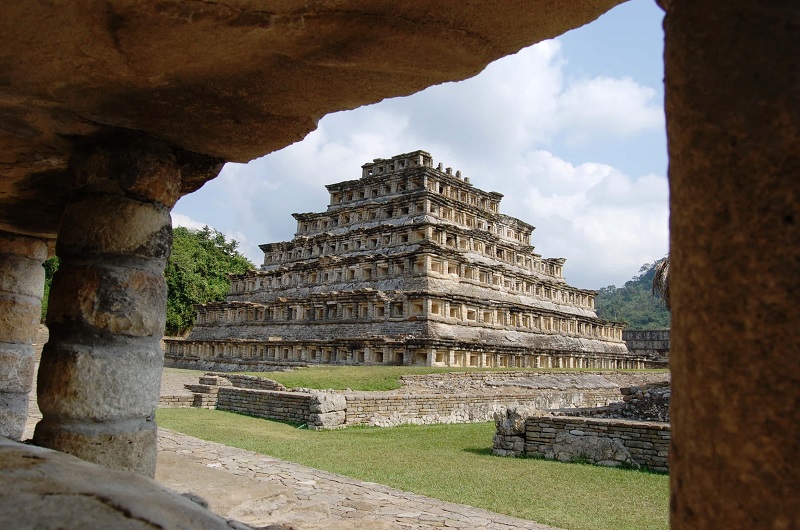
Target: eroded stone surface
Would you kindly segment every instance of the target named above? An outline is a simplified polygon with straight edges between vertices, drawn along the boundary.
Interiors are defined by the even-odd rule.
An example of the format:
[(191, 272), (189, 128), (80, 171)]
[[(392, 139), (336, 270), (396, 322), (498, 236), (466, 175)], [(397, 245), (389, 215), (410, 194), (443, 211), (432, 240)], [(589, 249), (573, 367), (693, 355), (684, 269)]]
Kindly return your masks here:
[(131, 530), (159, 528), (168, 529), (229, 530), (227, 521), (182, 496), (169, 491), (154, 481), (129, 473), (114, 471), (59, 452), (12, 442), (0, 436), (0, 468), (3, 472), (3, 486), (0, 498), (0, 528), (41, 530), (65, 528), (117, 528)]
[(629, 451), (619, 440), (587, 434), (577, 429), (573, 432), (565, 433), (558, 433), (553, 441), (552, 451), (545, 454), (545, 458), (558, 460), (562, 462), (584, 461), (614, 467), (624, 464), (638, 468), (638, 464), (632, 459)]
[[(595, 19), (621, 0), (543, 0), (495, 5), (419, 0), (378, 4), (367, 2), (341, 4), (327, 0), (307, 2), (292, 0), (267, 7), (251, 2), (215, 3), (201, 2), (145, 3), (128, 0), (115, 2), (113, 7), (92, 2), (58, 4), (37, 0), (6, 6), (0, 29), (5, 41), (0, 56), (4, 74), (0, 106), (0, 163), (5, 164), (0, 181), (0, 227), (52, 235), (72, 186), (64, 171), (71, 151), (86, 137), (114, 128), (142, 131), (183, 150), (174, 154), (182, 173), (180, 193), (193, 191), (215, 175), (204, 156), (244, 162), (302, 139), (324, 114), (415, 92), (434, 84), (474, 76), (491, 61)], [(169, 197), (175, 190), (156, 177), (145, 185), (148, 196)]]
[[(155, 413), (163, 358), (160, 342), (164, 328), (166, 304), (166, 285), (162, 274), (171, 245), (171, 226), (168, 207), (160, 201), (171, 201), (181, 174), (171, 146), (150, 138), (143, 148), (138, 135), (123, 134), (97, 138), (78, 152), (71, 161), (71, 169), (80, 188), (65, 210), (56, 250), (62, 262), (53, 279), (47, 322), (50, 332), (49, 341), (43, 349), (37, 390), (43, 418), (36, 428), (33, 439), (36, 444), (62, 451), (117, 469), (132, 470), (151, 476), (155, 473), (156, 447)], [(155, 186), (150, 195), (145, 188), (159, 179), (166, 188)]]
[(790, 502), (800, 490), (800, 409), (798, 405), (800, 368), (795, 356), (800, 349), (800, 304), (796, 303), (800, 287), (800, 181), (797, 177), (800, 158), (800, 28), (800, 13), (795, 2), (755, 3), (744, 0), (699, 2), (688, 0), (665, 0), (665, 100), (669, 153), (672, 334), (670, 355), (673, 383), (671, 420), (675, 430), (671, 451), (671, 523), (675, 529), (710, 530), (720, 528), (790, 528), (800, 522), (800, 503)]
[(28, 395), (33, 383), (35, 356), (33, 342), (37, 333), (41, 311), (41, 299), (43, 294), (44, 272), (42, 265), (47, 256), (48, 244), (42, 239), (0, 232), (0, 435), (17, 440), (22, 436), (27, 414)]

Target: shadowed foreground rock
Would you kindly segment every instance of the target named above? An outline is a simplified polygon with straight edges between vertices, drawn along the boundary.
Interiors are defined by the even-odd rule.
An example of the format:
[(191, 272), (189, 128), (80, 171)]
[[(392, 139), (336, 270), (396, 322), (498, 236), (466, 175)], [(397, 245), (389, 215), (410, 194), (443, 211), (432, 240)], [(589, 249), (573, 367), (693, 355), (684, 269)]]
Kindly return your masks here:
[(435, 84), (472, 77), (493, 60), (592, 21), (622, 0), (548, 0), (475, 3), (421, 0), (398, 2), (285, 1), (266, 3), (241, 0), (222, 3), (177, 1), (143, 2), (130, 0), (57, 3), (35, 0), (3, 3), (0, 96), (0, 230), (55, 237), (60, 214), (73, 188), (64, 173), (76, 144), (110, 129), (136, 130), (152, 135), (181, 150), (182, 167), (196, 169), (179, 183), (182, 194), (195, 190), (217, 174), (202, 167), (206, 158), (245, 162), (301, 140), (325, 114), (412, 93)]
[(13, 442), (0, 436), (0, 467), (3, 473), (3, 484), (0, 496), (0, 528), (16, 529), (101, 528), (132, 530), (144, 529), (231, 530), (226, 521), (185, 497), (166, 489), (154, 481), (131, 473), (114, 471), (63, 453)]

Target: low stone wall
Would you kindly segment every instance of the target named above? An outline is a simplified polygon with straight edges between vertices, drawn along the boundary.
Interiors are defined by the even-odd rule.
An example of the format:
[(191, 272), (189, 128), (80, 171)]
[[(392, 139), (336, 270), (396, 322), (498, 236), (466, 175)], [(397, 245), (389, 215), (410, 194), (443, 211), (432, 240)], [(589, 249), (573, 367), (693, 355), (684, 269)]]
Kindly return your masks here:
[(407, 394), (373, 392), (349, 393), (344, 394), (347, 404), (345, 425), (366, 425), (388, 427), (404, 424), (430, 424), (484, 422), (492, 420), (495, 412), (508, 406), (525, 405), (540, 409), (550, 409), (574, 407), (593, 407), (605, 405), (619, 398), (619, 388), (584, 390), (580, 389), (560, 390), (538, 390), (522, 392), (506, 392), (494, 394), (485, 393), (471, 394)]
[(668, 472), (668, 451), (671, 431), (668, 423), (627, 420), (541, 415), (529, 408), (511, 407), (495, 416), (497, 430), (493, 445), (494, 454), (505, 456), (519, 456), (538, 457), (562, 461), (582, 461), (614, 467), (624, 465), (664, 472)]
[(496, 411), (512, 405), (527, 405), (539, 408), (553, 408), (602, 406), (618, 398), (619, 389), (520, 392), (497, 394), (416, 394), (385, 392), (349, 392), (345, 393), (259, 390), (235, 387), (219, 387), (216, 408), (264, 418), (305, 424), (313, 428), (330, 428), (359, 425), (388, 427), (406, 424), (429, 424), (478, 422), (491, 421)]
[(572, 388), (617, 388), (646, 385), (652, 383), (670, 381), (669, 372), (639, 372), (579, 371), (571, 371), (482, 371), (439, 373), (420, 375), (405, 375), (400, 378), (405, 387), (415, 389), (425, 389), (430, 392), (441, 393), (456, 393), (477, 391), (502, 387), (521, 387), (535, 389), (551, 389), (562, 390)]
[(298, 423), (307, 423), (310, 411), (311, 395), (306, 393), (273, 391), (237, 388), (233, 387), (220, 387), (218, 394), (217, 409), (235, 412), (274, 420)]
[(239, 372), (243, 371), (258, 372), (283, 371), (291, 368), (308, 366), (308, 364), (303, 362), (293, 362), (289, 361), (271, 362), (262, 360), (226, 359), (188, 359), (166, 354), (164, 360), (164, 367), (221, 372)]
[(176, 408), (188, 408), (194, 406), (195, 396), (191, 395), (171, 395), (169, 396), (160, 396), (158, 405), (159, 407)]
[[(296, 390), (288, 391), (281, 384), (265, 378), (231, 374), (209, 373), (200, 378), (201, 385), (186, 385), (196, 393), (195, 399), (203, 400), (203, 405), (264, 418), (305, 424), (313, 428), (332, 428), (357, 425), (389, 427), (405, 424), (426, 424), (459, 423), (491, 421), (496, 413), (510, 407), (526, 406), (534, 410), (549, 410), (605, 407), (619, 399), (620, 391), (619, 382), (610, 381), (619, 374), (533, 374), (519, 371), (519, 380), (535, 377), (543, 388), (527, 385), (523, 387), (505, 385), (491, 386), (493, 382), (505, 381), (509, 372), (494, 374), (481, 373), (467, 374), (436, 374), (478, 381), (487, 381), (488, 385), (470, 392), (432, 392), (409, 387), (402, 391), (376, 392), (348, 392)], [(666, 377), (662, 374), (630, 374), (638, 377)]]
[(343, 395), (332, 392), (301, 392), (262, 390), (233, 387), (220, 387), (217, 396), (216, 408), (268, 419), (303, 424), (316, 429), (341, 427), (344, 423), (346, 403)]

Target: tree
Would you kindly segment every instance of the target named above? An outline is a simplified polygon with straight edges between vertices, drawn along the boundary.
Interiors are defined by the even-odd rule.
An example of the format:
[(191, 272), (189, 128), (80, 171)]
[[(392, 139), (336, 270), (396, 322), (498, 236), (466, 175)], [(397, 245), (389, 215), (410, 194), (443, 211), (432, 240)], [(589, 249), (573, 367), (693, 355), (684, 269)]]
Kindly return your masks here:
[(658, 289), (654, 289), (654, 280), (662, 260), (649, 264), (644, 264), (639, 271), (639, 275), (635, 276), (622, 287), (618, 288), (612, 285), (599, 290), (595, 302), (595, 308), (598, 316), (605, 319), (625, 322), (627, 329), (664, 329), (670, 327), (670, 315), (668, 307), (662, 298)]
[(198, 231), (180, 227), (174, 228), (172, 250), (165, 272), (168, 293), (167, 304), (166, 335), (176, 335), (185, 333), (194, 325), (196, 312), (195, 305), (224, 299), (229, 290), (230, 284), (229, 275), (243, 273), (254, 268), (253, 264), (237, 251), (238, 243), (234, 240), (228, 241), (222, 233), (206, 226)]

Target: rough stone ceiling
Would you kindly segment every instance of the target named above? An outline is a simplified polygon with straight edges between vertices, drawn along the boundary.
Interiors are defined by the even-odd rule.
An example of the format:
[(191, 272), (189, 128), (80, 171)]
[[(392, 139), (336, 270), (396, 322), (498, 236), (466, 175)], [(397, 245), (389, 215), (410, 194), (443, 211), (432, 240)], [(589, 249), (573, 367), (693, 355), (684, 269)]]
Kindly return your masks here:
[(324, 114), (415, 92), (435, 84), (472, 77), (493, 60), (591, 21), (623, 0), (393, 1), (248, 1), (152, 0), (86, 1), (32, 0), (3, 2), (0, 29), (4, 41), (0, 51), (0, 229), (52, 237), (70, 187), (65, 171), (71, 150), (80, 139), (109, 128), (124, 128), (146, 132), (184, 150), (229, 161), (247, 161), (301, 140)]

